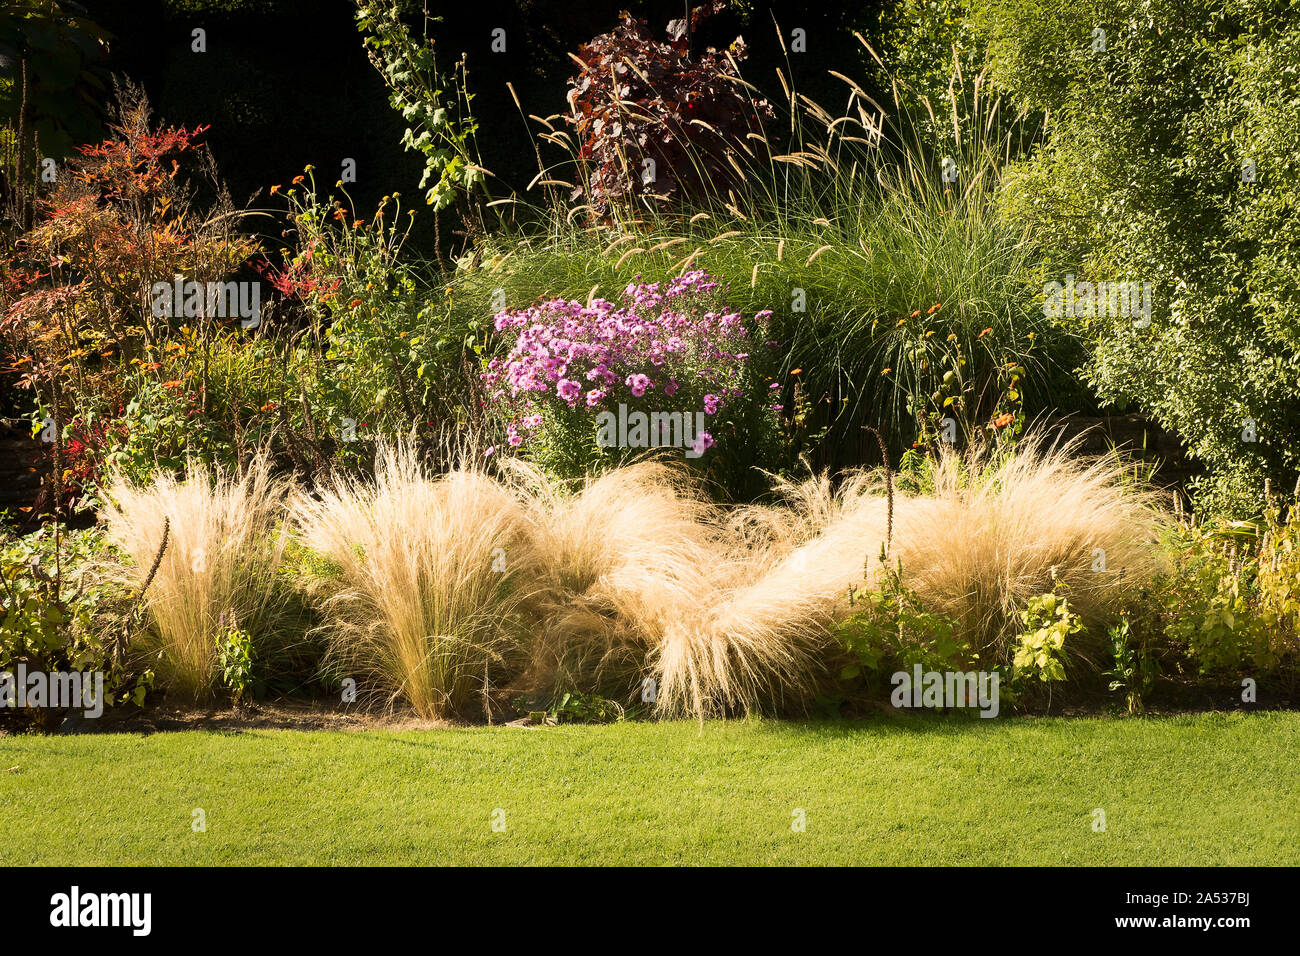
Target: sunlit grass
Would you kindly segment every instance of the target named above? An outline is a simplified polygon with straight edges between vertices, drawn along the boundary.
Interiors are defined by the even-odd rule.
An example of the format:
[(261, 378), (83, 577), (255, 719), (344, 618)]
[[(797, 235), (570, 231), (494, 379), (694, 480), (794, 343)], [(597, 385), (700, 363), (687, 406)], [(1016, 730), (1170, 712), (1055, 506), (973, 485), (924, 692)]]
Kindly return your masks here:
[[(1131, 719), (937, 719), (888, 715), (864, 723), (694, 722), (393, 732), (255, 731), (0, 738), (0, 833), (3, 865), (684, 864), (1294, 865), (1299, 862), (1300, 795), (1293, 771), (1300, 739), (1300, 714), (1270, 713)], [(191, 830), (194, 809), (205, 810), (207, 832)], [(806, 833), (791, 829), (797, 809), (806, 813)], [(492, 831), (493, 811), (504, 811), (505, 832)], [(1105, 811), (1105, 832), (1092, 828), (1097, 809)]]

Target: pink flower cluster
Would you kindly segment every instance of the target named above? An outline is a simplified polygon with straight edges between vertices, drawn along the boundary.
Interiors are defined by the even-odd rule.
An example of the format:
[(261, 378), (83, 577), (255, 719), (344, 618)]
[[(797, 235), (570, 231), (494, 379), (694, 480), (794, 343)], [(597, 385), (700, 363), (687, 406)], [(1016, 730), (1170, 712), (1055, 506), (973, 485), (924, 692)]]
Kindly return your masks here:
[[(503, 311), (494, 318), (497, 332), (514, 338), (508, 356), (491, 360), (482, 376), (494, 400), (506, 403), (513, 413), (508, 429), (510, 445), (517, 446), (541, 426), (547, 409), (597, 412), (617, 408), (619, 403), (643, 407), (655, 400), (663, 410), (702, 411), (712, 417), (731, 400), (741, 397), (751, 338), (739, 313), (726, 311), (718, 303), (720, 285), (700, 269), (663, 283), (629, 283), (619, 304), (598, 298), (587, 307), (576, 301), (549, 300), (522, 311)], [(762, 311), (754, 319), (761, 324), (771, 311)]]

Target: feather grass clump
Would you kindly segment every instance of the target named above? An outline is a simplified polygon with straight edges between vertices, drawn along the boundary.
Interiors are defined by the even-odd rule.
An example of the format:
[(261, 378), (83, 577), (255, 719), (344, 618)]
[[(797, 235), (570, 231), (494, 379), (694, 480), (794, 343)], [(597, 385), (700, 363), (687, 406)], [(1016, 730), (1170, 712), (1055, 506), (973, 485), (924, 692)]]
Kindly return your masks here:
[(338, 477), (318, 488), (314, 496), (302, 494), (295, 499), (294, 522), (304, 544), (326, 557), (339, 576), (323, 604), (327, 668), (391, 704), (403, 700), (425, 719), (445, 718), (464, 711), (476, 689), (486, 697), (491, 684), (504, 682), (518, 669), (531, 630), (528, 611), (543, 568), (522, 502), (508, 488), (476, 468), (460, 466), (441, 476), (431, 475), (408, 446), (382, 450), (374, 480)]
[[(282, 563), (285, 543), (283, 520), (286, 484), (273, 476), (268, 458), (259, 454), (240, 475), (201, 464), (191, 464), (184, 480), (162, 472), (147, 486), (138, 486), (117, 478), (110, 483), (104, 515), (111, 540), (129, 556), (128, 583), (144, 592), (144, 611), (150, 626), (133, 643), (133, 650), (149, 655), (162, 686), (170, 693), (194, 702), (211, 700), (218, 686), (217, 661), (224, 628), (236, 626), (249, 633), (260, 652), (272, 656), (276, 644), (295, 640), (279, 628), (283, 607), (276, 586), (276, 575)], [(165, 534), (169, 545), (159, 553)], [(148, 589), (142, 589), (152, 573)]]

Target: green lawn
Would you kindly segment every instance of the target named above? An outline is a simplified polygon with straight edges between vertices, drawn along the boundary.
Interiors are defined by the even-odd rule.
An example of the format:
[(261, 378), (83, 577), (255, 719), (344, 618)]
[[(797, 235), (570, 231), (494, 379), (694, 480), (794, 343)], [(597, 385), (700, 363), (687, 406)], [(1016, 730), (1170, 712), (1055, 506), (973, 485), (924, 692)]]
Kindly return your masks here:
[[(1263, 713), (1135, 719), (965, 719), (891, 715), (860, 723), (723, 722), (468, 729), (399, 732), (270, 731), (79, 735), (0, 738), (0, 864), (1293, 864), (1300, 863), (1300, 713)], [(1093, 832), (1093, 808), (1105, 810), (1106, 832)], [(193, 809), (205, 810), (206, 833), (192, 830)], [(806, 812), (806, 832), (791, 829), (795, 809)], [(504, 809), (505, 832), (492, 831), (492, 814)]]

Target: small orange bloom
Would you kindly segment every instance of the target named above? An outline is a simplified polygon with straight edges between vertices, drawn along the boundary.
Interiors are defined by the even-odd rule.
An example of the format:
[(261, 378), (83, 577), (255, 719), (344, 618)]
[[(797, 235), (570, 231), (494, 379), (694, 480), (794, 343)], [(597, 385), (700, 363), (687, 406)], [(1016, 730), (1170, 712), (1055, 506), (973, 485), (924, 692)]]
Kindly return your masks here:
[(1013, 413), (1005, 413), (1002, 415), (997, 417), (992, 423), (993, 427), (998, 428), (1004, 427), (1012, 423), (1016, 419)]
[(982, 339), (986, 335), (993, 331), (991, 327), (988, 327), (981, 331), (977, 337), (977, 339)]

